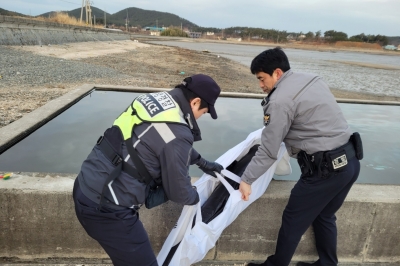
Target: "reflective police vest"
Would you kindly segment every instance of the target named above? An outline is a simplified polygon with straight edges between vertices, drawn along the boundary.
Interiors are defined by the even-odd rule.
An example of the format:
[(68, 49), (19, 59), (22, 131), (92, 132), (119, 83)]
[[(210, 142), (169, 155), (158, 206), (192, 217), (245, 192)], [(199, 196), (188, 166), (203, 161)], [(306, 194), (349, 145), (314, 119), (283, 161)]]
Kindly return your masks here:
[(135, 166), (134, 168), (123, 160), (120, 154), (116, 154), (107, 141), (104, 141), (102, 136), (97, 143), (102, 151), (116, 167), (108, 176), (104, 184), (100, 202), (100, 209), (104, 202), (104, 194), (107, 186), (120, 175), (121, 171), (124, 171), (134, 178), (145, 184), (146, 186), (150, 185), (150, 187), (154, 185), (153, 179), (141, 160), (138, 155), (133, 145), (132, 136), (135, 126), (142, 124), (143, 122), (154, 123), (181, 123), (187, 125), (179, 105), (174, 100), (171, 95), (166, 92), (160, 92), (156, 93), (149, 93), (138, 96), (132, 103), (114, 122), (113, 126), (117, 126), (120, 130), (123, 136), (129, 155)]
[(126, 110), (115, 120), (113, 125), (119, 127), (125, 141), (131, 139), (134, 127), (144, 122), (154, 123), (159, 122), (168, 123), (182, 123), (186, 124), (179, 106), (167, 92), (160, 92), (156, 93), (151, 93), (138, 96)]

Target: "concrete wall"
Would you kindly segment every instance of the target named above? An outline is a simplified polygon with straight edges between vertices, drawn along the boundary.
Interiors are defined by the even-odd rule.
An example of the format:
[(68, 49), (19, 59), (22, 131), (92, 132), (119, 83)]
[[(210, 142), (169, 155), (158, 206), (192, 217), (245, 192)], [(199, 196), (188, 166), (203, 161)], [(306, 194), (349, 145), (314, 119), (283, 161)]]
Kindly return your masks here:
[(123, 32), (117, 32), (104, 29), (98, 29), (94, 28), (77, 26), (46, 22), (7, 16), (0, 16), (0, 45), (39, 45), (58, 44), (74, 42), (95, 41), (130, 40), (130, 35)]
[[(95, 241), (88, 237), (75, 217), (71, 192), (75, 176), (48, 174), (16, 174), (8, 180), (0, 180), (0, 256), (11, 260), (30, 260), (40, 258), (55, 258), (106, 259), (106, 255)], [(370, 262), (400, 262), (400, 186), (355, 184), (343, 206), (337, 214), (338, 220), (338, 253), (341, 262), (365, 263)], [(283, 210), (294, 182), (284, 181), (272, 181), (265, 194), (241, 214), (222, 234), (216, 246), (207, 255), (204, 260), (231, 261), (264, 260), (267, 255), (271, 254), (274, 250)], [(155, 252), (159, 251), (164, 241), (180, 215), (182, 206), (172, 203), (168, 203), (151, 210), (140, 209), (140, 218), (146, 227)], [(313, 234), (311, 228), (302, 238), (293, 260), (312, 260), (316, 258)]]

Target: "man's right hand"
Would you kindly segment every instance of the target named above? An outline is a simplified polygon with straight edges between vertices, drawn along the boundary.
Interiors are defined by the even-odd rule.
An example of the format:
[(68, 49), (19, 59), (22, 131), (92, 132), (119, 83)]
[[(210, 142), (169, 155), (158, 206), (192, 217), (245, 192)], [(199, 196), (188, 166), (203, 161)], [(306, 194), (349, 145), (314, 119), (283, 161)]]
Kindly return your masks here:
[(213, 176), (216, 177), (215, 173), (213, 172), (219, 172), (217, 173), (221, 174), (221, 172), (224, 168), (224, 167), (216, 162), (212, 162), (208, 161), (203, 158), (199, 158), (201, 159), (197, 162), (197, 164), (201, 170), (205, 173)]
[(242, 197), (241, 197), (244, 201), (248, 201), (249, 199), (249, 197), (252, 191), (251, 190), (251, 185), (250, 185), (243, 181), (240, 182), (239, 190), (242, 194)]

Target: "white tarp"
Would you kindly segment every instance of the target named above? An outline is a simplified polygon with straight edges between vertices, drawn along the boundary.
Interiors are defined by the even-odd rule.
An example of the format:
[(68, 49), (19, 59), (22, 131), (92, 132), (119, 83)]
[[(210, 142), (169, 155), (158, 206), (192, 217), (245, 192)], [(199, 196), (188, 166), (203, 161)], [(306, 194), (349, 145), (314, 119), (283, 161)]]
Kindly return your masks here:
[[(291, 167), (289, 161), (289, 156), (286, 151), (285, 145), (282, 142), (278, 155), (278, 160), (271, 166), (269, 170), (254, 182), (252, 186), (252, 193), (248, 201), (241, 200), (241, 194), (238, 190), (234, 190), (230, 184), (222, 177), (218, 174), (218, 179), (206, 174), (194, 183), (201, 199), (197, 205), (184, 207), (176, 225), (170, 233), (157, 257), (158, 265), (163, 265), (172, 247), (180, 243), (176, 251), (169, 264), (170, 265), (188, 266), (202, 260), (210, 249), (214, 247), (223, 230), (235, 220), (238, 215), (265, 192), (274, 174), (281, 175), (286, 175), (291, 173)], [(211, 194), (220, 181), (222, 182), (230, 194), (223, 211), (215, 218), (207, 224), (202, 222), (201, 207)], [(239, 160), (248, 153), (251, 147), (260, 143), (262, 129), (253, 132), (243, 141), (219, 157), (216, 161), (226, 168), (235, 160)], [(240, 177), (226, 170), (222, 170), (222, 174), (240, 183)], [(192, 229), (192, 223), (195, 216), (196, 222)]]

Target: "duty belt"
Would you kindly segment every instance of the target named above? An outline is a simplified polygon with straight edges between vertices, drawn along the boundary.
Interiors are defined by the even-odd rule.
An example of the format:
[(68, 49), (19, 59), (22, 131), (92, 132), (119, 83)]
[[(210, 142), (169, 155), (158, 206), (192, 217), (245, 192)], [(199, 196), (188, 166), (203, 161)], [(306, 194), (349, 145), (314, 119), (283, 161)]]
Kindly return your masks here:
[(318, 177), (323, 178), (328, 177), (330, 173), (340, 171), (342, 167), (346, 166), (348, 163), (348, 161), (355, 157), (356, 153), (352, 142), (350, 141), (345, 144), (333, 150), (329, 151), (325, 151), (317, 152), (313, 154), (309, 155), (305, 151), (301, 151), (298, 155), (298, 162), (302, 173), (302, 177), (313, 175), (314, 171), (318, 171)]

